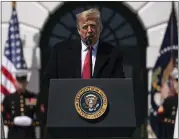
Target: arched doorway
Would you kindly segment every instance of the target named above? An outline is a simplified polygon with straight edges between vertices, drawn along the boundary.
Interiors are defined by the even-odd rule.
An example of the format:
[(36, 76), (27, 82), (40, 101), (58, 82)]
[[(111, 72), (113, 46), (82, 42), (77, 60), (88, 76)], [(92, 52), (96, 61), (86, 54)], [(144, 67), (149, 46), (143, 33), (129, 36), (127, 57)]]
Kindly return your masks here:
[[(121, 2), (65, 2), (62, 6), (57, 9), (49, 18), (45, 24), (42, 32), (40, 41), (41, 55), (41, 67), (42, 73), (47, 63), (49, 56), (51, 47), (55, 44), (60, 41), (74, 39), (79, 37), (76, 27), (75, 16), (75, 10), (81, 7), (85, 7), (90, 5), (92, 6), (99, 7), (102, 15), (103, 26), (103, 30), (101, 36), (101, 40), (108, 42), (120, 48), (123, 53), (123, 59), (124, 69), (126, 77), (132, 77), (134, 81), (134, 92), (138, 93), (141, 97), (139, 98), (144, 98), (146, 94), (147, 90), (147, 80), (146, 61), (146, 48), (148, 45), (147, 37), (146, 36), (146, 32), (138, 18), (136, 14), (131, 11)], [(147, 103), (147, 97), (143, 101)], [(139, 103), (137, 97), (135, 103)], [(141, 117), (145, 117), (142, 115), (141, 113)], [(140, 123), (139, 121), (136, 122)]]

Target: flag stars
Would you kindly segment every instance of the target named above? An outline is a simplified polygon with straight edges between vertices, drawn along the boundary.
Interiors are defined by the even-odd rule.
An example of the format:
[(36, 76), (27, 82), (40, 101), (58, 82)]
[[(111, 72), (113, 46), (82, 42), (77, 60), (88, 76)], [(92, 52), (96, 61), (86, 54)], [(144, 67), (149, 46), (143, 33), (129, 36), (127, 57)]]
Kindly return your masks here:
[(12, 39), (16, 38), (15, 37), (13, 34), (9, 37)]
[(21, 69), (21, 68), (25, 69), (27, 68), (26, 65), (23, 54), (23, 50), (21, 41), (19, 31), (19, 25), (18, 20), (17, 13), (15, 9), (13, 9), (11, 19), (9, 21), (8, 40), (6, 42), (5, 46), (4, 55), (13, 63), (16, 68), (17, 69)]
[(169, 52), (173, 50), (177, 50), (178, 48), (178, 46), (170, 46), (172, 47), (163, 48), (165, 49), (161, 50), (159, 55), (157, 56), (159, 57), (167, 52)]
[(17, 41), (16, 44), (16, 46), (20, 46), (20, 41)]
[(21, 60), (21, 57), (19, 56), (17, 56), (16, 60), (19, 61)]
[(165, 51), (169, 51), (173, 49), (169, 47), (165, 49), (168, 49)]
[(18, 49), (17, 47), (16, 52), (18, 55), (21, 51), (21, 49), (19, 48)]
[(19, 39), (20, 38), (18, 33), (17, 35), (16, 33), (16, 38)]
[(13, 32), (14, 31), (14, 27), (10, 27), (10, 31)]
[(7, 49), (5, 52), (6, 55), (9, 55), (10, 53)]
[(14, 47), (15, 45), (14, 41), (13, 43), (12, 41), (11, 46)]
[(166, 47), (163, 51), (163, 53), (167, 52), (167, 51)]
[(171, 47), (174, 49), (178, 47), (176, 46)]
[(19, 68), (21, 68), (21, 64), (19, 63), (17, 63), (16, 67)]

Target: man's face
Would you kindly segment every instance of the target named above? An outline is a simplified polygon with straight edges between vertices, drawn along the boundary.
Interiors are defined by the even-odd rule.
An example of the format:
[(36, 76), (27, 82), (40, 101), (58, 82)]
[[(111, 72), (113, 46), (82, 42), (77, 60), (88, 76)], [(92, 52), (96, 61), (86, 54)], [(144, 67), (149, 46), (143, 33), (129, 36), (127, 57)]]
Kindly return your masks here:
[(92, 45), (94, 45), (99, 39), (100, 34), (101, 30), (101, 25), (97, 18), (95, 16), (91, 15), (91, 16), (86, 17), (82, 16), (84, 17), (81, 16), (78, 21), (78, 31), (82, 40), (84, 40), (88, 37), (92, 39)]
[(17, 91), (21, 93), (24, 93), (26, 88), (27, 82), (28, 81), (17, 81), (16, 83)]

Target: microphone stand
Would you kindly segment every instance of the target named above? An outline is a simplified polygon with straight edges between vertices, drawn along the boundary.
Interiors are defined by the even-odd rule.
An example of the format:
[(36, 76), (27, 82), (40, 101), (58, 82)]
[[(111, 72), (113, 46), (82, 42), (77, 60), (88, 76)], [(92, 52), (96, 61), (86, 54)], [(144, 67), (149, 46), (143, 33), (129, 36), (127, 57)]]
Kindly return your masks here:
[(93, 49), (91, 45), (90, 46), (90, 65), (91, 71), (90, 69), (91, 73), (91, 79), (93, 76), (92, 71), (93, 67), (92, 58), (92, 49)]
[(90, 72), (91, 78), (93, 76), (92, 71), (93, 68), (91, 67), (93, 66), (92, 61), (92, 48), (93, 50), (92, 45), (92, 40), (91, 39), (87, 37), (85, 41), (86, 45), (90, 48), (87, 49), (90, 49), (90, 67), (91, 69), (90, 70), (91, 74)]

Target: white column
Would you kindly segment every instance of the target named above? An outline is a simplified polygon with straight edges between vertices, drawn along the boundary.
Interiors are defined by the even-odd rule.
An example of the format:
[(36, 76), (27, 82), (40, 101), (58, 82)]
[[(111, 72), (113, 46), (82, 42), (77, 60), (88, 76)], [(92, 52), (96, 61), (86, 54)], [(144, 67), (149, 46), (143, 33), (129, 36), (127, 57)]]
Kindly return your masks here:
[(177, 112), (175, 123), (174, 134), (174, 139), (177, 139), (178, 137), (178, 129), (179, 131), (178, 127), (178, 123), (179, 125), (178, 120), (178, 109)]

